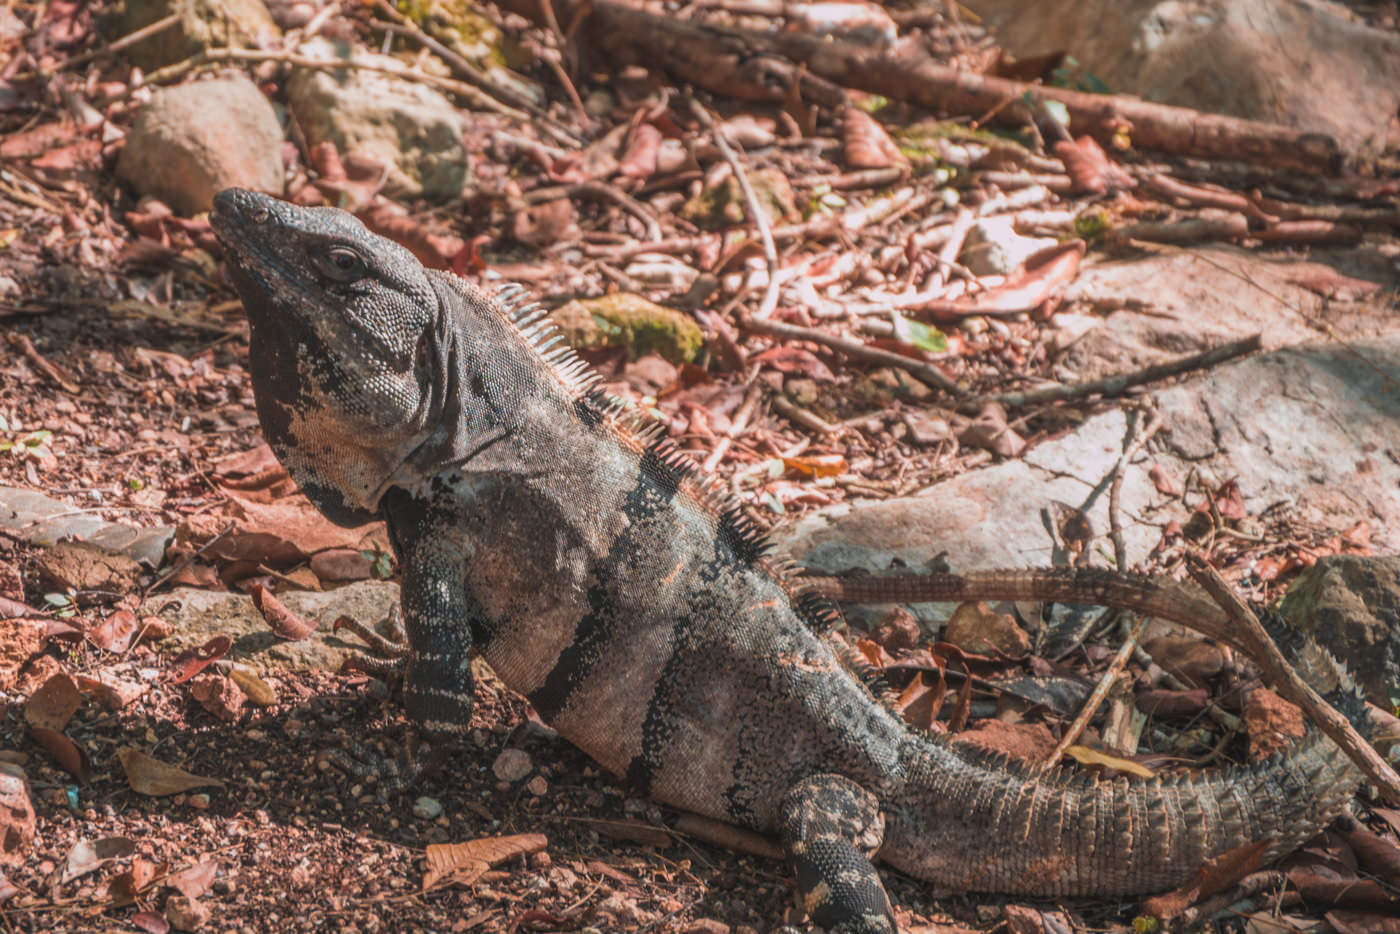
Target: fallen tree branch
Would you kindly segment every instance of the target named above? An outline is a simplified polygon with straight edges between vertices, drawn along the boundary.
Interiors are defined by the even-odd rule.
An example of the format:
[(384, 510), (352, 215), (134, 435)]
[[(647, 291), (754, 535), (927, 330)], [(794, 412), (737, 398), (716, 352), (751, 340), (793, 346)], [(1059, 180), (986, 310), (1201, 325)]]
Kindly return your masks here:
[(1302, 708), (1309, 718), (1350, 757), (1392, 806), (1400, 805), (1400, 777), (1368, 742), (1358, 734), (1349, 721), (1322, 698), (1287, 662), (1256, 616), (1223, 578), (1199, 554), (1188, 555), (1188, 569), (1192, 577), (1215, 601), (1235, 625), (1234, 634), (1254, 664), (1258, 666), (1267, 681), (1279, 690), (1285, 698)]
[(1174, 375), (1211, 366), (1259, 350), (1261, 346), (1261, 335), (1233, 342), (1196, 354), (1152, 365), (1134, 372), (1071, 384), (1059, 384), (1038, 389), (990, 394), (966, 400), (964, 404), (968, 409), (976, 409), (993, 402), (1009, 407), (1020, 407), (1051, 402), (1081, 399), (1093, 395), (1113, 396), (1119, 394), (1129, 387), (1159, 380)]
[[(1136, 147), (1204, 158), (1222, 158), (1322, 173), (1335, 173), (1343, 160), (1340, 148), (1331, 136), (1297, 131), (1287, 127), (1153, 103), (1122, 95), (1099, 95), (981, 75), (939, 64), (925, 55), (903, 54), (795, 32), (764, 33), (669, 17), (621, 0), (572, 0), (570, 11), (587, 10), (585, 24), (593, 43), (615, 61), (646, 64), (666, 70), (679, 79), (724, 96), (779, 102), (795, 82), (805, 99), (835, 107), (831, 84), (874, 93), (946, 114), (981, 115), (1010, 100), (996, 114), (998, 121), (1022, 126), (1032, 121), (1025, 96), (1040, 104), (1053, 100), (1067, 108), (1075, 134), (1088, 134), (1107, 146), (1126, 129)], [(542, 16), (536, 0), (503, 0), (504, 7), (538, 22)]]

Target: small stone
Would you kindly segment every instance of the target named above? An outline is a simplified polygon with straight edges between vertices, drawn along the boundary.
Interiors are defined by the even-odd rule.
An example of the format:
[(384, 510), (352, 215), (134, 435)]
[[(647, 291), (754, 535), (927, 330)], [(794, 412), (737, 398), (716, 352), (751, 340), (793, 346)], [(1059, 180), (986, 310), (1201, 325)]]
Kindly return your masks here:
[(909, 431), (910, 439), (916, 444), (928, 446), (951, 441), (953, 437), (953, 432), (947, 420), (925, 412), (915, 411), (906, 411), (903, 415), (903, 421)]
[(0, 865), (14, 865), (26, 863), (30, 859), (35, 837), (35, 815), (24, 771), (17, 765), (5, 762), (0, 768)]
[(415, 801), (412, 810), (415, 817), (424, 820), (433, 820), (439, 817), (443, 812), (443, 806), (437, 799), (423, 795)]
[(533, 768), (533, 763), (529, 754), (520, 749), (508, 748), (501, 752), (492, 765), (492, 770), (496, 777), (502, 781), (510, 783), (518, 781), (530, 773)]
[(917, 622), (911, 613), (903, 608), (896, 606), (884, 617), (879, 626), (870, 632), (870, 639), (893, 655), (903, 650), (914, 648), (922, 639), (922, 634)]
[(198, 810), (206, 810), (210, 807), (211, 800), (209, 795), (204, 793), (197, 793), (189, 795), (188, 804), (191, 808)]
[(548, 783), (546, 779), (537, 775), (530, 779), (526, 786), (527, 791), (531, 794), (537, 797), (544, 795), (548, 789)]
[(190, 682), (191, 695), (210, 713), (222, 721), (232, 722), (238, 719), (247, 700), (247, 696), (239, 686), (230, 679), (218, 674), (210, 672), (201, 675)]
[(693, 921), (682, 930), (682, 934), (729, 934), (730, 928), (727, 924), (711, 919), (698, 919)]

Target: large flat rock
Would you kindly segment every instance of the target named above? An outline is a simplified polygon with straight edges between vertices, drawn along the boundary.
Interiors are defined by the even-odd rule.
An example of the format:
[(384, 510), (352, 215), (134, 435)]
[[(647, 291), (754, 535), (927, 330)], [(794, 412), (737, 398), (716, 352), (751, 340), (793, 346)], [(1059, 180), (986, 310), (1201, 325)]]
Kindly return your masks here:
[[(1180, 482), (1192, 468), (1218, 482), (1236, 478), (1251, 515), (1282, 503), (1299, 520), (1342, 531), (1366, 519), (1377, 551), (1400, 551), (1400, 369), (1400, 334), (1349, 343), (1321, 343), (1277, 350), (1219, 368), (1201, 378), (1154, 393), (1165, 428), (1128, 469), (1122, 491), (1122, 520), (1130, 564), (1144, 560), (1167, 521), (1187, 519), (1187, 506), (1157, 490), (1146, 474), (1154, 462)], [(1111, 554), (1107, 489), (1127, 436), (1127, 415), (1117, 410), (1094, 416), (1069, 435), (1037, 446), (1020, 459), (962, 475), (907, 499), (846, 503), (809, 515), (776, 536), (785, 551), (821, 574), (861, 570), (879, 573), (899, 566), (923, 570), (943, 552), (954, 570), (1052, 564), (1057, 558), (1051, 523), (1056, 501), (1087, 513), (1096, 534), (1094, 545)]]

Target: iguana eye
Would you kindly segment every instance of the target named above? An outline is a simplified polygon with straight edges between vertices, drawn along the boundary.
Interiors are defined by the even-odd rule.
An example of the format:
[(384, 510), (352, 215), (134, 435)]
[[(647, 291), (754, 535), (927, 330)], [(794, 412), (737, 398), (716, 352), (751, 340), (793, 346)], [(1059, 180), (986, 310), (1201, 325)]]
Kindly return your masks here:
[(314, 254), (312, 258), (319, 270), (329, 278), (339, 282), (349, 283), (358, 280), (366, 274), (367, 268), (365, 262), (356, 251), (348, 247), (335, 246), (322, 253)]

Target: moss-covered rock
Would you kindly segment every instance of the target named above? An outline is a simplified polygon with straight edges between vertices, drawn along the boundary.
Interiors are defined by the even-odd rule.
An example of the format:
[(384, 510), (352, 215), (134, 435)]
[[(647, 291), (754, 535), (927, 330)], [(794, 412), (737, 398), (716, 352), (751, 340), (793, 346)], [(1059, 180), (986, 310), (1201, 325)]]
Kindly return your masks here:
[(571, 346), (579, 349), (626, 346), (630, 360), (654, 353), (674, 364), (693, 361), (704, 343), (703, 333), (695, 322), (683, 314), (656, 304), (636, 294), (617, 293), (596, 298), (572, 301), (553, 312), (552, 316)]

